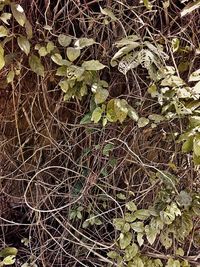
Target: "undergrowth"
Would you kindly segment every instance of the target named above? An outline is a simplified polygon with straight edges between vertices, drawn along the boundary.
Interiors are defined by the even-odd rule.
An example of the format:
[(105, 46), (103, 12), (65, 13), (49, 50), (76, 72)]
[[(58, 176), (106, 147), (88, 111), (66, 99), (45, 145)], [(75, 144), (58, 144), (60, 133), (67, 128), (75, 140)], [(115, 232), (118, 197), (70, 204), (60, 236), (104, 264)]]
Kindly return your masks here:
[(179, 267), (200, 266), (200, 196), (199, 192), (200, 136), (200, 113), (199, 24), (199, 1), (159, 1), (61, 0), (55, 1), (23, 0), (19, 1), (1, 0), (0, 5), (0, 125), (1, 129), (0, 140), (1, 149), (0, 156), (0, 266), (10, 265), (23, 267), (56, 266), (78, 266)]

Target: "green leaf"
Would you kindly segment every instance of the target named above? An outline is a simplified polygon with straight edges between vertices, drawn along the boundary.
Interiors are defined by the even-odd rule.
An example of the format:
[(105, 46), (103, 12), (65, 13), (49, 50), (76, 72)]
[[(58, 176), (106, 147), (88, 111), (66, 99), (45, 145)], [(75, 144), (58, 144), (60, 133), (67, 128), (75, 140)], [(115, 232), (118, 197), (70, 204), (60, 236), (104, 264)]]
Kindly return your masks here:
[(134, 243), (131, 245), (130, 245), (127, 247), (126, 248), (124, 252), (125, 252), (124, 260), (126, 261), (130, 261), (131, 260), (137, 255), (138, 251), (138, 246)]
[(125, 233), (121, 233), (119, 239), (119, 244), (121, 249), (124, 249), (129, 246), (132, 240), (132, 234), (129, 232)]
[(26, 37), (22, 36), (21, 36), (17, 38), (17, 41), (20, 48), (24, 53), (28, 56), (28, 55), (30, 52), (30, 43)]
[(93, 71), (97, 71), (102, 69), (106, 67), (106, 66), (101, 63), (97, 60), (90, 60), (88, 61), (84, 61), (82, 65), (82, 67), (83, 67), (87, 70)]
[(105, 127), (108, 121), (106, 117), (104, 117), (102, 121), (103, 128), (104, 127)]
[[(187, 103), (186, 108), (192, 109), (190, 110), (193, 111), (199, 107), (200, 105), (200, 101), (198, 100), (192, 100), (194, 101), (189, 101), (191, 102)], [(189, 119), (192, 117), (193, 117), (192, 115)]]
[(158, 92), (157, 87), (155, 84), (153, 84), (147, 89), (149, 90), (147, 90), (150, 95), (151, 93), (151, 97), (153, 98), (157, 96), (158, 96)]
[(58, 65), (62, 65), (60, 66), (64, 65), (63, 62), (62, 56), (60, 54), (56, 53), (51, 56), (52, 61)]
[(119, 199), (122, 200), (126, 200), (126, 195), (121, 193), (119, 193), (115, 196)]
[(30, 243), (30, 239), (29, 239), (25, 237), (21, 239), (21, 243), (25, 244), (24, 245), (24, 246), (29, 247)]
[(160, 216), (162, 220), (164, 223), (169, 225), (170, 224), (176, 219), (174, 218), (181, 215), (181, 211), (180, 210), (175, 202), (172, 202), (171, 204), (166, 207), (165, 211), (161, 211), (160, 214)]
[(108, 121), (112, 122), (116, 122), (118, 118), (117, 117), (115, 111), (115, 99), (111, 99), (108, 103), (107, 105), (106, 112), (106, 117), (108, 120)]
[(67, 91), (68, 91), (70, 87), (68, 79), (65, 79), (59, 82), (59, 86), (60, 86), (62, 91), (65, 93), (67, 93)]
[(6, 257), (3, 259), (3, 264), (7, 266), (7, 265), (11, 265), (15, 263), (15, 256), (14, 255), (10, 255)]
[(182, 248), (178, 248), (178, 250), (177, 248), (175, 254), (179, 256), (183, 257), (185, 253), (184, 254), (184, 250)]
[(193, 142), (193, 150), (196, 156), (199, 157), (200, 155), (200, 137), (194, 137)]
[(29, 38), (30, 40), (33, 36), (32, 27), (29, 21), (26, 19), (25, 23), (25, 27), (28, 40)]
[(97, 225), (102, 225), (103, 224), (101, 220), (99, 218), (95, 218), (94, 224)]
[(80, 124), (86, 124), (91, 123), (91, 115), (92, 117), (91, 113), (88, 113), (81, 119)]
[(0, 17), (0, 21), (1, 19), (5, 24), (9, 25), (8, 20), (10, 20), (12, 15), (10, 14), (12, 13), (2, 13)]
[(200, 81), (200, 69), (199, 69), (195, 71), (189, 76), (189, 82), (196, 81)]
[(143, 3), (148, 10), (151, 10), (153, 6), (150, 2), (149, 0), (143, 0)]
[(177, 87), (185, 85), (185, 82), (179, 77), (175, 75), (171, 75), (170, 77), (167, 77), (162, 80), (161, 85), (162, 86)]
[(192, 206), (192, 209), (195, 214), (200, 217), (200, 199), (199, 202), (197, 198), (196, 202), (195, 200)]
[(158, 213), (156, 213), (156, 215), (154, 214), (153, 216), (158, 216), (153, 218), (152, 218), (150, 222), (150, 226), (153, 228), (155, 228), (159, 233), (161, 229), (162, 230), (164, 226), (164, 223), (158, 215)]
[[(182, 212), (181, 214), (181, 210), (180, 210), (175, 202), (172, 202), (169, 207), (169, 209), (170, 213), (174, 213), (176, 217), (177, 216), (181, 216)], [(168, 207), (167, 208), (168, 210)]]
[(113, 144), (109, 143), (105, 145), (102, 152), (103, 155), (108, 157), (111, 151), (113, 150), (114, 146)]
[(95, 109), (92, 114), (91, 120), (95, 122), (93, 123), (98, 123), (100, 120), (102, 116), (103, 110), (99, 107), (95, 108)]
[(125, 233), (129, 232), (130, 228), (130, 225), (127, 221), (123, 226), (121, 230), (122, 233)]
[(81, 220), (82, 218), (82, 214), (79, 210), (78, 212), (77, 210), (76, 217)]
[(109, 93), (107, 89), (99, 88), (95, 94), (94, 99), (96, 104), (100, 104), (104, 102), (105, 102), (106, 98), (107, 99), (109, 95)]
[(185, 107), (183, 103), (181, 102), (177, 102), (179, 101), (173, 103), (177, 114), (181, 114), (179, 115), (183, 114), (185, 115), (192, 114), (192, 113), (191, 109)]
[(61, 46), (65, 47), (69, 46), (72, 40), (72, 38), (71, 37), (64, 34), (60, 34), (58, 37), (58, 41)]
[(145, 220), (150, 216), (150, 212), (146, 209), (142, 209), (135, 211), (134, 215), (135, 215), (137, 219), (141, 220)]
[(72, 220), (76, 218), (76, 211), (71, 211), (69, 215), (70, 220)]
[(0, 257), (6, 257), (11, 255), (16, 256), (18, 251), (15, 247), (7, 247), (3, 249), (0, 251)]
[(137, 122), (139, 118), (139, 117), (135, 109), (129, 105), (128, 106), (128, 116), (133, 120)]
[(180, 260), (175, 260), (171, 258), (169, 259), (168, 259), (166, 267), (181, 267), (181, 265), (179, 261)]
[(13, 82), (15, 76), (15, 72), (11, 70), (11, 72), (10, 70), (8, 74), (7, 75), (6, 80), (7, 78), (7, 83), (9, 83)]
[(114, 102), (114, 110), (117, 118), (121, 123), (126, 119), (128, 112), (128, 105), (126, 101), (127, 100), (121, 99), (115, 99)]
[(174, 228), (175, 226), (176, 231), (174, 232), (176, 239), (180, 240), (180, 242), (186, 241), (185, 240), (185, 238), (190, 234), (192, 230), (194, 225), (193, 224), (193, 219), (191, 215), (191, 212), (186, 211), (182, 213), (182, 216), (179, 216), (174, 223)]
[(137, 236), (137, 241), (140, 247), (141, 246), (144, 244), (144, 239), (143, 238), (144, 234), (142, 233), (138, 233)]
[(106, 8), (102, 9), (100, 5), (100, 10), (102, 14), (107, 16), (111, 18), (112, 21), (116, 21), (117, 19), (115, 15), (114, 14), (111, 9)]
[(8, 35), (8, 29), (6, 27), (2, 26), (0, 26), (0, 37), (4, 37)]
[(67, 66), (62, 66), (58, 68), (56, 74), (58, 76), (65, 76), (63, 77), (67, 76)]
[(4, 50), (1, 44), (0, 45), (0, 71), (5, 65), (4, 54)]
[(138, 56), (139, 52), (138, 51), (130, 53), (129, 52), (133, 50), (135, 45), (129, 45), (120, 49), (114, 56), (111, 60), (111, 66), (113, 66), (113, 67), (117, 65), (116, 59), (121, 58), (118, 65), (118, 70), (125, 75), (126, 75), (128, 71), (135, 68), (140, 65), (140, 60), (139, 62)]
[(53, 42), (51, 41), (49, 41), (46, 46), (46, 49), (48, 53), (50, 53), (54, 50), (55, 46)]
[(78, 38), (74, 44), (74, 46), (80, 49), (82, 49), (86, 47), (90, 46), (96, 43), (92, 38), (80, 38), (79, 40)]
[(137, 207), (133, 201), (129, 201), (131, 202), (126, 203), (126, 207), (128, 210), (133, 212), (137, 210)]
[(11, 2), (10, 5), (12, 13), (16, 21), (22, 26), (24, 26), (25, 22), (26, 22), (26, 18), (23, 8), (22, 9), (21, 5)]
[(135, 45), (134, 49), (135, 48), (137, 48), (140, 44), (141, 43), (135, 41), (139, 41), (141, 39), (138, 35), (130, 35), (116, 42), (115, 43), (116, 47), (119, 48), (129, 45)]
[(42, 46), (38, 51), (38, 52), (41, 58), (42, 57), (43, 57), (47, 55), (48, 53), (47, 49), (45, 49), (47, 48)]
[(190, 62), (185, 60), (184, 60), (180, 62), (178, 66), (179, 73), (184, 73), (186, 70), (187, 72), (190, 66)]
[(195, 153), (193, 153), (193, 161), (195, 165), (200, 165), (200, 158), (198, 155), (197, 157)]
[(154, 228), (149, 225), (146, 225), (145, 227), (145, 231), (148, 242), (149, 242), (152, 246), (155, 241), (156, 237), (158, 233), (158, 231)]
[(42, 46), (40, 44), (36, 44), (34, 48), (35, 50), (39, 50)]
[(66, 51), (68, 59), (72, 62), (76, 60), (80, 55), (80, 49), (71, 47), (68, 47), (67, 49), (67, 53)]
[(139, 257), (135, 257), (133, 260), (128, 263), (128, 267), (142, 267), (146, 266), (146, 264), (145, 266), (141, 258)]
[(142, 118), (139, 118), (138, 123), (138, 127), (141, 128), (146, 127), (144, 126), (148, 125), (149, 121), (149, 119), (144, 117), (140, 117)]
[(34, 55), (31, 55), (29, 58), (29, 64), (32, 71), (36, 73), (36, 74), (41, 76), (44, 77), (44, 67), (41, 62), (40, 58)]
[(144, 231), (144, 223), (142, 222), (133, 222), (135, 223), (131, 223), (131, 225), (130, 225), (133, 230), (138, 233), (143, 233)]
[(114, 251), (111, 251), (107, 253), (107, 256), (112, 259), (117, 259), (119, 255), (118, 253)]
[(173, 38), (172, 41), (172, 51), (174, 52), (178, 51), (180, 43), (180, 40), (177, 38)]
[(185, 191), (181, 191), (177, 197), (176, 200), (180, 207), (181, 206), (185, 206), (183, 207), (188, 208), (192, 203), (192, 198), (189, 193), (188, 193)]
[(89, 221), (87, 220), (85, 220), (82, 225), (82, 228), (86, 229), (89, 225)]
[(125, 223), (126, 223), (124, 219), (122, 218), (115, 218), (113, 221), (113, 223), (116, 229), (120, 231), (123, 229)]
[(67, 70), (67, 77), (71, 80), (75, 80), (79, 78), (81, 78), (81, 77), (84, 73), (84, 68), (78, 66), (72, 65), (68, 67)]
[(196, 90), (194, 90), (192, 91), (190, 87), (178, 87), (180, 88), (176, 88), (176, 94), (178, 98), (191, 98), (192, 96), (193, 93), (194, 95), (198, 93), (194, 91)]
[(148, 116), (149, 119), (154, 121), (154, 123), (159, 123), (165, 120), (165, 117), (158, 114), (152, 114)]
[(163, 267), (163, 264), (161, 260), (159, 259), (155, 259), (153, 263), (154, 263), (154, 266), (152, 267)]
[(198, 81), (192, 89), (192, 92), (195, 96), (196, 94), (196, 100), (198, 98), (199, 100), (200, 92), (200, 80), (199, 83)]
[(126, 222), (132, 222), (136, 220), (137, 218), (134, 213), (132, 213), (126, 212), (124, 216)]
[(182, 148), (182, 152), (187, 153), (191, 152), (193, 148), (193, 137), (188, 137), (188, 139), (183, 143)]
[(77, 218), (81, 220), (82, 219), (82, 215), (80, 211), (77, 211), (77, 215), (76, 213)]
[(157, 172), (156, 175), (167, 187), (170, 187), (175, 188), (177, 183), (177, 177), (174, 175), (166, 171), (161, 171), (163, 172)]
[(116, 167), (118, 160), (117, 162), (117, 158), (115, 158), (111, 157), (108, 162), (111, 168), (112, 166), (112, 168)]

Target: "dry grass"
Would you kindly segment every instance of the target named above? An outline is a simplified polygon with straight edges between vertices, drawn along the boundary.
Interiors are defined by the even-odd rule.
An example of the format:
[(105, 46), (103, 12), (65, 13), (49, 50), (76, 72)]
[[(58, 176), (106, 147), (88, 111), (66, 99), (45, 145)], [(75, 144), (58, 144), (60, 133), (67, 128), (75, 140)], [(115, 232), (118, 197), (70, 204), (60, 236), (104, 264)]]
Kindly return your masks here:
[[(19, 256), (15, 266), (20, 266), (30, 258), (39, 266), (106, 266), (109, 261), (105, 255), (111, 247), (116, 236), (112, 223), (112, 219), (123, 214), (123, 203), (116, 198), (117, 193), (124, 193), (130, 199), (134, 199), (140, 207), (145, 207), (154, 200), (161, 184), (151, 184), (149, 177), (155, 169), (168, 170), (176, 174), (180, 180), (180, 189), (198, 190), (199, 173), (195, 170), (190, 158), (181, 153), (175, 139), (171, 138), (173, 132), (181, 132), (184, 127), (183, 121), (163, 123), (155, 129), (140, 129), (129, 119), (123, 125), (109, 124), (105, 129), (100, 125), (80, 125), (80, 120), (89, 108), (89, 101), (86, 97), (82, 102), (71, 101), (65, 104), (62, 100), (63, 96), (58, 87), (55, 75), (55, 68), (49, 61), (44, 62), (49, 71), (43, 80), (38, 78), (27, 69), (26, 60), (22, 58), (22, 74), (12, 87), (4, 87), (3, 80), (7, 72), (5, 68), (1, 73), (0, 106), (1, 147), (0, 152), (0, 225), (0, 241), (1, 247), (12, 245), (19, 249)], [(42, 1), (37, 0), (27, 1), (19, 1), (24, 8), (28, 18), (33, 26), (34, 42), (38, 43), (43, 35), (45, 23), (53, 26), (52, 34), (45, 31), (45, 39), (54, 40), (55, 36), (62, 32), (78, 37), (91, 37), (101, 44), (88, 49), (82, 58), (97, 58), (103, 63), (107, 65), (114, 52), (113, 43), (128, 34), (138, 34), (151, 37), (153, 41), (163, 38), (170, 55), (169, 40), (173, 37), (178, 37), (183, 42), (197, 47), (199, 38), (198, 28), (199, 16), (198, 11), (182, 19), (178, 16), (183, 5), (178, 5), (178, 1), (172, 1), (169, 11), (164, 11), (160, 1), (156, 1), (158, 11), (148, 11), (135, 1), (109, 1), (76, 0)], [(109, 82), (109, 90), (111, 97), (124, 97), (132, 104), (139, 103), (138, 111), (141, 116), (149, 115), (160, 107), (146, 94), (147, 84), (144, 71), (140, 69), (136, 72), (130, 73), (126, 79), (115, 69), (102, 71), (102, 77)], [(99, 6), (112, 8), (119, 20), (104, 26)], [(90, 212), (104, 223), (99, 226), (93, 226), (83, 229), (82, 224)], [(162, 258), (167, 252), (155, 245), (154, 249), (144, 244), (143, 253)], [(191, 236), (184, 245), (188, 256), (196, 255), (199, 249), (194, 244)], [(82, 220), (70, 220), (70, 214), (78, 205), (84, 208)], [(109, 142), (113, 143), (114, 149), (109, 158), (102, 154), (102, 149)], [(199, 63), (198, 58), (191, 52), (192, 68)], [(24, 238), (31, 239), (27, 247), (20, 241)], [(11, 47), (7, 47), (7, 53), (15, 50), (15, 43)], [(170, 160), (177, 166), (173, 171), (169, 164)], [(174, 57), (174, 62), (178, 63), (182, 59)], [(18, 26), (13, 25), (13, 30), (18, 31)], [(115, 164), (110, 163), (110, 159), (115, 159)], [(130, 192), (135, 192), (134, 198)], [(198, 220), (195, 228), (199, 227)]]

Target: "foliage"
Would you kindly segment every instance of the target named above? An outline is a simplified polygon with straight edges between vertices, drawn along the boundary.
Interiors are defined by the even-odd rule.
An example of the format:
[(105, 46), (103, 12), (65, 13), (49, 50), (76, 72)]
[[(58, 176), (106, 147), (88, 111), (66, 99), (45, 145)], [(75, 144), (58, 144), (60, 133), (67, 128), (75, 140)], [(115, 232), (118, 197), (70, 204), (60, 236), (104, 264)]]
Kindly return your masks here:
[(3, 266), (11, 265), (15, 263), (15, 258), (17, 254), (18, 250), (14, 247), (7, 247), (3, 249), (0, 252), (0, 257), (4, 259), (1, 261), (0, 262), (0, 266), (4, 267)]
[(0, 5), (0, 69), (1, 73), (0, 90), (1, 142), (0, 163), (1, 177), (0, 181), (1, 195), (1, 239), (6, 247), (0, 251), (0, 266), (13, 265), (24, 267), (35, 266), (97, 266), (160, 267), (186, 267), (198, 264), (200, 240), (199, 227), (200, 205), (199, 182), (200, 146), (200, 118), (199, 111), (200, 103), (199, 34), (198, 29), (199, 1), (160, 1), (156, 0), (126, 1), (75, 1), (43, 1), (35, 0), (27, 1), (1, 0)]
[[(73, 98), (81, 99), (92, 92), (93, 94), (91, 100), (91, 109), (89, 114), (86, 114), (87, 122), (92, 121), (97, 124), (101, 119), (104, 127), (108, 122), (114, 122), (118, 121), (122, 123), (128, 116), (137, 122), (138, 116), (134, 108), (129, 105), (125, 99), (112, 99), (106, 103), (106, 101), (109, 95), (107, 82), (99, 79), (99, 71), (107, 67), (97, 60), (84, 60), (81, 65), (75, 64), (74, 61), (77, 61), (81, 56), (82, 50), (96, 43), (92, 38), (82, 38), (73, 40), (70, 36), (62, 34), (58, 35), (57, 43), (62, 47), (58, 47), (51, 41), (47, 41), (43, 40), (44, 45), (36, 44), (34, 48), (32, 44), (29, 31), (33, 32), (31, 28), (26, 26), (27, 19), (21, 6), (8, 1), (5, 5), (10, 5), (11, 7), (12, 14), (9, 13), (9, 20), (13, 14), (13, 16), (20, 25), (25, 27), (26, 29), (27, 36), (20, 35), (17, 39), (18, 46), (28, 57), (29, 65), (31, 70), (38, 75), (44, 78), (45, 76), (45, 68), (42, 62), (42, 57), (49, 57), (58, 67), (55, 75), (60, 77), (60, 80), (58, 84), (64, 93), (64, 100), (67, 101)], [(2, 25), (0, 31), (2, 37), (10, 38), (9, 41), (16, 36), (9, 36), (8, 29)], [(14, 80), (15, 75), (19, 75), (18, 70), (11, 70), (8, 75), (7, 80), (8, 84)], [(5, 63), (4, 56), (4, 49), (2, 45), (0, 48), (0, 69), (4, 67)], [(105, 9), (102, 14), (108, 14)], [(36, 50), (39, 55), (36, 55), (33, 49)], [(63, 51), (66, 56), (62, 57)], [(84, 117), (83, 120), (85, 122)]]
[[(193, 227), (192, 217), (197, 215), (194, 211), (196, 196), (191, 197), (186, 191), (182, 191), (174, 198), (175, 194), (172, 189), (167, 193), (167, 189), (165, 186), (159, 193), (153, 206), (151, 206), (147, 209), (138, 209), (135, 203), (131, 201), (127, 203), (123, 218), (115, 218), (113, 222), (115, 229), (120, 232), (116, 241), (116, 250), (108, 252), (108, 256), (117, 262), (117, 266), (125, 266), (125, 261), (129, 267), (137, 263), (134, 261), (139, 261), (139, 266), (189, 266), (191, 265), (186, 261), (182, 261), (171, 259), (167, 261), (166, 265), (159, 259), (153, 260), (149, 257), (142, 255), (142, 248), (147, 242), (152, 246), (155, 242), (160, 242), (163, 247), (167, 250), (171, 248), (173, 244), (173, 238), (179, 242), (184, 242), (192, 231)], [(177, 253), (185, 254), (183, 250), (180, 247), (177, 251)], [(169, 199), (166, 203), (166, 198), (162, 197), (167, 194)]]
[[(193, 155), (194, 163), (198, 165), (200, 161), (199, 144), (198, 123), (200, 90), (199, 92), (200, 79), (199, 70), (197, 70), (191, 73), (187, 83), (180, 77), (173, 66), (166, 66), (164, 61), (168, 60), (168, 56), (163, 52), (163, 48), (159, 43), (156, 47), (148, 41), (141, 41), (140, 36), (132, 35), (134, 36), (129, 36), (117, 42), (116, 45), (119, 49), (110, 62), (114, 67), (119, 59), (118, 66), (119, 71), (126, 75), (127, 72), (134, 69), (140, 65), (147, 69), (151, 83), (148, 89), (148, 93), (152, 95), (150, 96), (157, 99), (162, 108), (161, 114), (154, 114), (153, 120), (157, 115), (157, 123), (166, 119), (169, 120), (182, 117), (187, 117), (190, 122), (189, 129), (190, 130), (180, 136), (179, 141), (186, 141), (183, 145), (182, 151), (187, 153), (193, 151)], [(138, 121), (138, 127), (144, 127), (150, 123), (149, 118), (153, 119), (151, 114), (148, 118), (141, 117)], [(179, 40), (172, 39), (173, 52), (179, 51)], [(198, 82), (193, 86), (188, 86), (192, 82)]]

